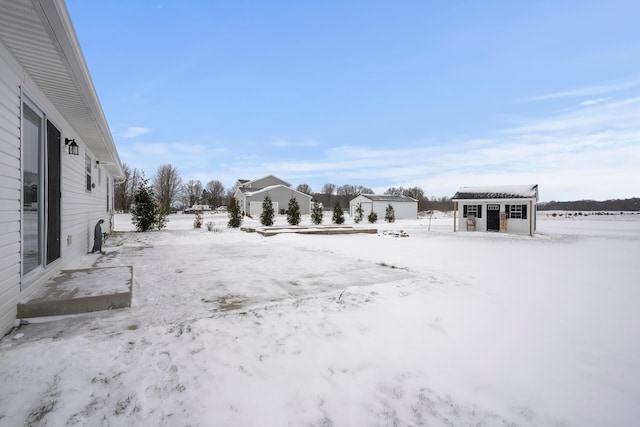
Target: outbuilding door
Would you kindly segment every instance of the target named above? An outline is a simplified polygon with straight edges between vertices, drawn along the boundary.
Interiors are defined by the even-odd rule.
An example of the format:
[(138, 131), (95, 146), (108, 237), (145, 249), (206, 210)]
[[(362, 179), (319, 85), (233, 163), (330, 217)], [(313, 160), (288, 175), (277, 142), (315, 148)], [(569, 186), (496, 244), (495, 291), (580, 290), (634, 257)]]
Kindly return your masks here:
[(499, 218), (500, 210), (500, 205), (487, 205), (487, 231), (499, 231), (500, 227), (500, 222)]

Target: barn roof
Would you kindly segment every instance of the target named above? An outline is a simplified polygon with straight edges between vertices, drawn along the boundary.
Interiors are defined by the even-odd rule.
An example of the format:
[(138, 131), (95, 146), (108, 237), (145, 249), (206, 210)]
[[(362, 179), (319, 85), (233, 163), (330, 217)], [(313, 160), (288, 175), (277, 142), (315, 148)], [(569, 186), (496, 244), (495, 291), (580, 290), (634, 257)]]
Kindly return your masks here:
[(393, 202), (417, 202), (417, 200), (406, 196), (400, 195), (388, 195), (364, 194), (358, 195), (364, 197), (372, 201)]
[(526, 199), (533, 198), (538, 199), (538, 184), (529, 184), (527, 185), (514, 185), (492, 186), (461, 187), (453, 197), (453, 200), (460, 199), (469, 199), (473, 200), (486, 199)]

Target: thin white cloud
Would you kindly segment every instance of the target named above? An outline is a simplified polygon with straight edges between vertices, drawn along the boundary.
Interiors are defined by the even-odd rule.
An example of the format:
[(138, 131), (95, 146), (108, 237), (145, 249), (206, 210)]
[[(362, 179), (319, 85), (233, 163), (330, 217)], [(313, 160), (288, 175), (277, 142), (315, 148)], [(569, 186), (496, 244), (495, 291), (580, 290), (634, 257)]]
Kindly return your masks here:
[(261, 162), (256, 166), (264, 172), (281, 175), (291, 182), (306, 183), (317, 189), (324, 183), (364, 185), (383, 190), (392, 186), (420, 186), (429, 195), (452, 195), (460, 186), (471, 185), (524, 184), (535, 183), (540, 184), (541, 200), (569, 200), (583, 198), (633, 197), (638, 195), (637, 184), (640, 180), (640, 98), (627, 98), (620, 101), (595, 103), (588, 109), (582, 108), (527, 122), (520, 126), (498, 132), (491, 138), (471, 140), (439, 146), (409, 147), (382, 149), (358, 146), (340, 146), (325, 151), (324, 156), (317, 160)]
[[(225, 186), (232, 186), (238, 178), (248, 179), (273, 174), (295, 185), (306, 183), (319, 192), (325, 183), (363, 185), (381, 192), (392, 186), (420, 186), (428, 196), (451, 196), (462, 185), (540, 184), (541, 201), (588, 198), (601, 199), (639, 196), (637, 184), (640, 180), (640, 96), (592, 103), (588, 108), (576, 105), (573, 110), (559, 112), (537, 119), (523, 120), (521, 125), (502, 130), (487, 138), (454, 141), (435, 146), (431, 143), (406, 145), (391, 140), (385, 149), (368, 146), (340, 146), (321, 151), (308, 149), (309, 157), (290, 161), (271, 152), (266, 157), (254, 150), (223, 150), (226, 144), (219, 142), (211, 146), (181, 142), (159, 143), (144, 143), (139, 141), (122, 148), (121, 157), (127, 161), (134, 159), (141, 163), (135, 164), (152, 176), (159, 165), (170, 163), (178, 167), (183, 179), (199, 179), (204, 183), (214, 179), (221, 180)], [(288, 148), (304, 144), (280, 138), (272, 140)]]
[(148, 133), (152, 131), (152, 129), (144, 127), (128, 127), (122, 135), (123, 138), (135, 138)]
[(637, 79), (628, 81), (596, 85), (588, 87), (580, 88), (548, 94), (526, 98), (521, 101), (525, 102), (529, 102), (546, 100), (571, 97), (586, 97), (595, 96), (608, 93), (616, 92), (622, 90), (640, 86), (640, 80)]
[(587, 106), (596, 105), (600, 103), (605, 102), (609, 100), (609, 98), (598, 98), (596, 99), (586, 100), (580, 103), (579, 105), (582, 106)]
[(138, 155), (147, 156), (156, 156), (160, 155), (163, 156), (167, 156), (172, 153), (170, 145), (161, 143), (146, 143), (138, 142), (132, 145), (134, 150)]

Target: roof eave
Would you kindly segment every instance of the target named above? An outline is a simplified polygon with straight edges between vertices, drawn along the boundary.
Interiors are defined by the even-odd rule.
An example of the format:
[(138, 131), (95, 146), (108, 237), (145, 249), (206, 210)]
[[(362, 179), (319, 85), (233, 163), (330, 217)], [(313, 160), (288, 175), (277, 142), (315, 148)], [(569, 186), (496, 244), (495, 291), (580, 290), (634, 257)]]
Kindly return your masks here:
[[(101, 106), (67, 9), (63, 0), (22, 0), (18, 1), (0, 0), (0, 8), (6, 9), (6, 15), (0, 14), (2, 27), (0, 35), (19, 64), (73, 129), (74, 134), (69, 136), (83, 142), (94, 154), (97, 160), (104, 164), (108, 171), (117, 179), (124, 177), (123, 167)], [(64, 86), (68, 88), (62, 92), (59, 88)]]
[[(81, 48), (67, 9), (63, 0), (32, 0), (35, 8), (52, 37), (52, 42), (57, 46), (61, 53), (61, 58), (66, 65), (71, 79), (76, 86), (86, 105), (101, 137), (103, 145), (107, 152), (108, 158), (98, 159), (116, 179), (124, 177), (124, 171), (116, 147), (103, 111)], [(91, 149), (97, 143), (91, 138), (83, 139)]]

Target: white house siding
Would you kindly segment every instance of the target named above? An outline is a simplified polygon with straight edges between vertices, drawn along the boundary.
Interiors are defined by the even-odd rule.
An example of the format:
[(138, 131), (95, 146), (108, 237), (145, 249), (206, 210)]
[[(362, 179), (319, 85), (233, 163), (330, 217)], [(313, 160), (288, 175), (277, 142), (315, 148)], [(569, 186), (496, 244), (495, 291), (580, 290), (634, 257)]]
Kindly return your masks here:
[[(63, 255), (66, 250), (70, 256), (77, 257), (87, 253), (93, 246), (94, 225), (101, 219), (105, 221), (101, 227), (103, 232), (110, 232), (110, 217), (107, 210), (106, 193), (106, 181), (113, 183), (113, 179), (102, 166), (96, 167), (96, 156), (81, 143), (76, 140), (80, 146), (80, 153), (77, 157), (63, 153), (63, 161), (62, 184), (63, 189), (62, 208), (63, 215), (62, 232), (62, 243)], [(86, 191), (85, 153), (91, 157), (92, 181), (96, 186), (90, 191)], [(110, 192), (110, 207), (113, 207), (113, 186), (111, 183)], [(98, 184), (98, 168), (101, 168), (102, 182)], [(71, 236), (71, 244), (67, 246), (68, 236)]]
[[(45, 281), (60, 269), (71, 267), (83, 258), (93, 245), (93, 229), (98, 219), (104, 219), (103, 231), (109, 231), (110, 219), (107, 209), (107, 182), (109, 186), (109, 206), (113, 207), (113, 189), (114, 177), (101, 165), (101, 180), (98, 182), (98, 170), (95, 163), (97, 159), (63, 115), (44, 94), (0, 40), (0, 336), (9, 331), (15, 322), (18, 303), (40, 288)], [(61, 182), (60, 257), (47, 265), (42, 265), (24, 276), (21, 271), (22, 254), (22, 184), (21, 145), (22, 99), (28, 99), (44, 116), (44, 133), (47, 119), (61, 132)], [(86, 191), (85, 170), (85, 153), (91, 157), (93, 177), (96, 186), (90, 191)], [(68, 155), (68, 149), (64, 144), (65, 138), (74, 138), (80, 149), (80, 156)], [(43, 196), (42, 200), (45, 207), (47, 202)], [(43, 160), (46, 164), (46, 154)]]
[(4, 46), (0, 43), (0, 337), (12, 326), (16, 316), (16, 304), (20, 297), (20, 187), (21, 183), (20, 170), (20, 99), (19, 76), (16, 72), (18, 66), (10, 57)]

